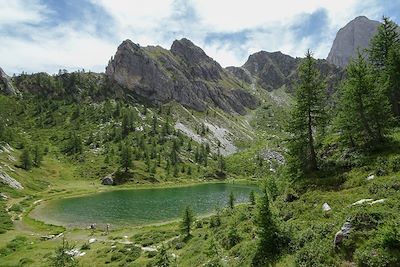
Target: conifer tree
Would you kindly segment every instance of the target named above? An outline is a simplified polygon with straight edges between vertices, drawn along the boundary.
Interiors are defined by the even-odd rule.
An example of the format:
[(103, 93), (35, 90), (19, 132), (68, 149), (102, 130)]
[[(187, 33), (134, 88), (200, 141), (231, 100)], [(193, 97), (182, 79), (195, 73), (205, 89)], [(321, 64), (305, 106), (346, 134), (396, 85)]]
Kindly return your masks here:
[(26, 148), (25, 148), (22, 153), (20, 157), (20, 160), (22, 168), (26, 170), (30, 170), (32, 167), (32, 159), (30, 153), (30, 151)]
[(233, 192), (231, 190), (229, 197), (229, 202), (228, 202), (230, 209), (232, 209), (233, 211), (234, 207), (235, 197)]
[(166, 250), (164, 243), (161, 247), (160, 252), (157, 258), (156, 265), (158, 267), (167, 267), (171, 266), (171, 261), (168, 255), (167, 248)]
[(40, 145), (35, 145), (33, 152), (33, 163), (35, 166), (36, 167), (40, 167), (43, 157), (43, 154), (39, 146)]
[(375, 81), (374, 72), (372, 68), (361, 53), (358, 53), (357, 58), (351, 61), (346, 70), (347, 75), (340, 92), (339, 109), (336, 121), (337, 125), (352, 146), (359, 144), (367, 144), (374, 145), (383, 141), (384, 135), (390, 126), (391, 121), (390, 104), (382, 86)]
[(398, 25), (387, 17), (384, 16), (382, 24), (378, 27), (378, 31), (376, 35), (371, 39), (370, 49), (368, 49), (369, 55), (369, 59), (376, 69), (384, 69), (387, 63), (389, 53), (393, 46), (400, 43), (400, 35), (397, 29)]
[(183, 218), (181, 224), (181, 229), (182, 233), (186, 235), (186, 237), (189, 237), (191, 235), (191, 231), (192, 223), (194, 222), (194, 218), (193, 213), (190, 207), (188, 205), (185, 209), (183, 216)]
[(124, 172), (128, 172), (129, 168), (130, 168), (133, 166), (132, 159), (132, 153), (129, 145), (125, 143), (125, 144), (122, 145), (121, 150), (120, 161), (121, 167), (126, 171)]
[(257, 219), (258, 233), (259, 240), (257, 245), (257, 249), (252, 262), (252, 266), (274, 266), (280, 255), (282, 250), (282, 245), (283, 243), (280, 237), (279, 230), (275, 221), (272, 213), (270, 209), (270, 205), (268, 195), (267, 193), (264, 193), (263, 197), (260, 199), (261, 201), (258, 211)]
[(400, 60), (400, 33), (397, 31), (398, 25), (387, 17), (383, 17), (383, 22), (378, 28), (378, 32), (371, 40), (369, 52), (369, 59), (375, 69), (374, 74), (375, 80), (378, 80), (381, 85), (386, 84), (386, 93), (390, 101), (392, 108), (392, 110), (396, 116), (400, 116), (400, 91), (399, 82), (400, 66), (398, 65)]
[(318, 169), (318, 163), (316, 147), (316, 138), (318, 131), (322, 131), (326, 117), (325, 104), (325, 82), (321, 79), (320, 74), (315, 65), (315, 61), (309, 49), (299, 68), (299, 82), (298, 82), (295, 100), (296, 102), (291, 114), (291, 119), (288, 131), (292, 134), (288, 144), (289, 152), (288, 164), (292, 174), (301, 174), (308, 171), (314, 171)]

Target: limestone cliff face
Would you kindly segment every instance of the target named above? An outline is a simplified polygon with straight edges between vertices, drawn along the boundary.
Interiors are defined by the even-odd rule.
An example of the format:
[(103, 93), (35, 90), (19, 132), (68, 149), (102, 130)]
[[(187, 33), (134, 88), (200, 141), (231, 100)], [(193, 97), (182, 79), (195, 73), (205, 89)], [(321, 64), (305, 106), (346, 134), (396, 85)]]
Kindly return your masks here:
[[(268, 91), (275, 90), (283, 86), (290, 91), (294, 91), (294, 86), (298, 79), (298, 68), (302, 58), (294, 58), (279, 52), (272, 52), (260, 51), (249, 56), (247, 62), (241, 67), (228, 67), (227, 69), (238, 78), (248, 83), (252, 83)], [(343, 70), (324, 60), (316, 60), (316, 66), (328, 83), (328, 90), (333, 92), (333, 89), (343, 77)]]
[(3, 92), (4, 94), (11, 95), (16, 95), (17, 93), (17, 91), (13, 86), (10, 81), (10, 77), (0, 68), (0, 92)]
[(338, 66), (343, 68), (346, 67), (352, 57), (353, 58), (356, 54), (358, 49), (362, 50), (369, 47), (370, 41), (375, 34), (380, 23), (378, 21), (370, 20), (364, 16), (360, 16), (351, 21), (345, 26), (339, 30), (334, 41), (331, 49), (327, 58), (327, 61)]
[(204, 51), (187, 39), (175, 40), (170, 50), (159, 47), (142, 47), (129, 40), (124, 41), (119, 47), (114, 57), (109, 63), (106, 69), (106, 75), (130, 92), (155, 103), (165, 103), (171, 101), (175, 101), (191, 108), (202, 111), (211, 105), (216, 106), (228, 112), (235, 112), (243, 114), (247, 108), (254, 108), (257, 104), (257, 99), (249, 93), (243, 90), (240, 85), (240, 81), (227, 71), (211, 58), (206, 55)]

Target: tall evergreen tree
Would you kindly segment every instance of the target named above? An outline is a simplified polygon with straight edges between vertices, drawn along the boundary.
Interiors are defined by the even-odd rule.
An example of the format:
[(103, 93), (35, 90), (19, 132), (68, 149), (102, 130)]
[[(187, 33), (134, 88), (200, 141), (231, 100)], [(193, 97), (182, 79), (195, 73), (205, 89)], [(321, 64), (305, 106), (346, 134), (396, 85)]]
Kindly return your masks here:
[(315, 60), (312, 56), (311, 52), (308, 50), (299, 68), (299, 80), (296, 93), (296, 102), (293, 110), (291, 114), (291, 120), (288, 131), (292, 134), (288, 145), (290, 157), (288, 162), (292, 173), (303, 173), (309, 171), (314, 171), (318, 169), (318, 162), (316, 148), (316, 135), (318, 131), (322, 131), (326, 117), (325, 104), (326, 93), (325, 92), (325, 84), (321, 77), (320, 73), (315, 65)]
[(188, 205), (185, 209), (183, 216), (183, 218), (181, 224), (181, 230), (188, 238), (191, 234), (191, 230), (192, 224), (194, 222), (194, 218), (193, 213), (190, 207)]
[(378, 32), (371, 40), (369, 52), (369, 59), (375, 70), (374, 75), (376, 80), (379, 80), (379, 83), (386, 85), (386, 92), (392, 106), (392, 110), (396, 116), (400, 116), (400, 96), (399, 77), (400, 71), (399, 67), (400, 55), (400, 33), (397, 31), (398, 25), (387, 17), (383, 17), (383, 22), (378, 28)]
[(39, 146), (40, 145), (35, 145), (33, 152), (33, 162), (36, 167), (40, 167), (43, 158), (43, 154), (42, 151)]
[(381, 85), (375, 81), (374, 72), (372, 68), (361, 53), (358, 53), (357, 58), (350, 63), (346, 69), (347, 77), (343, 84), (340, 92), (339, 107), (339, 111), (336, 120), (337, 125), (342, 132), (344, 137), (347, 139), (353, 147), (359, 143), (368, 143), (373, 145), (382, 142), (385, 133), (390, 125), (391, 119), (390, 107), (388, 99)]
[(283, 248), (283, 244), (280, 233), (272, 213), (270, 209), (270, 204), (268, 196), (266, 191), (261, 199), (260, 207), (259, 205), (258, 210), (257, 222), (258, 228), (258, 234), (259, 240), (257, 245), (257, 249), (252, 262), (252, 266), (274, 266), (281, 253)]
[(369, 52), (369, 58), (374, 67), (378, 69), (384, 69), (386, 65), (389, 53), (393, 46), (400, 43), (400, 35), (397, 31), (398, 25), (387, 17), (383, 17), (383, 22), (378, 28), (378, 32), (371, 40)]
[(126, 143), (122, 145), (121, 150), (120, 161), (121, 167), (126, 171), (124, 172), (128, 172), (129, 168), (130, 168), (133, 166), (132, 159), (132, 153), (129, 144), (126, 144)]
[(20, 160), (22, 168), (26, 170), (30, 170), (32, 167), (32, 160), (30, 152), (27, 148), (25, 148), (22, 153), (20, 157)]

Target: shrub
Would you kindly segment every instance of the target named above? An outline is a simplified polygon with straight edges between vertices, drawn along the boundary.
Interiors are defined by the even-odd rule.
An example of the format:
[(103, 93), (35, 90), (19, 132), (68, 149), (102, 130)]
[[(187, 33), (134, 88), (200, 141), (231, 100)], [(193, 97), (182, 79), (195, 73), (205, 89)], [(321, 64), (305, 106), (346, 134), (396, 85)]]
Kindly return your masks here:
[(354, 258), (357, 263), (358, 266), (363, 267), (383, 267), (390, 266), (393, 261), (393, 258), (383, 249), (376, 245), (371, 244), (366, 247), (361, 248), (356, 250), (354, 254)]

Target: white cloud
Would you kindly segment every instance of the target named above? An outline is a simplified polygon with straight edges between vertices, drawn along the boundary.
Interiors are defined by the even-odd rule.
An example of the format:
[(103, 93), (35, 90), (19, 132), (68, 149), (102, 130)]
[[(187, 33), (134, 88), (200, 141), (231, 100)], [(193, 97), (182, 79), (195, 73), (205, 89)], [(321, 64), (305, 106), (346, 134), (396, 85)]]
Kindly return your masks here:
[[(326, 58), (337, 30), (358, 15), (366, 15), (374, 19), (379, 19), (383, 9), (376, 0), (281, 0), (277, 1), (261, 0), (234, 1), (230, 0), (187, 0), (183, 2), (176, 0), (88, 0), (109, 14), (112, 20), (108, 26), (112, 36), (99, 36), (92, 20), (101, 18), (89, 16), (77, 24), (71, 22), (55, 25), (48, 25), (53, 14), (49, 6), (44, 5), (45, 0), (24, 1), (20, 0), (0, 0), (0, 60), (0, 65), (9, 73), (25, 71), (32, 72), (42, 71), (55, 72), (60, 68), (72, 70), (79, 68), (89, 69), (102, 72), (109, 59), (115, 52), (119, 43), (127, 38), (142, 45), (160, 45), (168, 49), (174, 39), (186, 37), (198, 44), (212, 57), (223, 65), (242, 65), (250, 54), (261, 50), (278, 51), (294, 56), (303, 56), (307, 48), (311, 48), (319, 58)], [(325, 10), (328, 17), (328, 21), (317, 43), (305, 33), (303, 37), (296, 36), (291, 27), (298, 24), (305, 16), (321, 9)], [(246, 40), (233, 42), (221, 39), (209, 44), (204, 40), (208, 33), (234, 33), (246, 30)], [(361, 8), (364, 14), (358, 14)], [(191, 13), (184, 14), (188, 9)]]
[(0, 28), (9, 25), (24, 23), (38, 23), (42, 21), (44, 16), (47, 12), (46, 7), (39, 2), (35, 0), (31, 1), (15, 0), (11, 1), (7, 0), (0, 0)]

